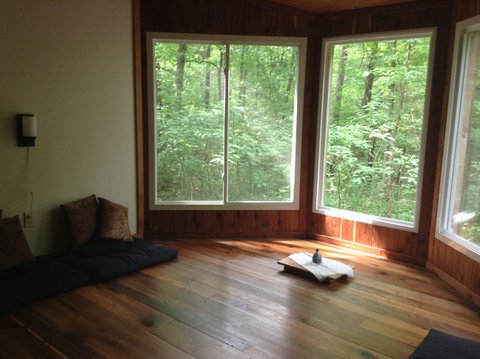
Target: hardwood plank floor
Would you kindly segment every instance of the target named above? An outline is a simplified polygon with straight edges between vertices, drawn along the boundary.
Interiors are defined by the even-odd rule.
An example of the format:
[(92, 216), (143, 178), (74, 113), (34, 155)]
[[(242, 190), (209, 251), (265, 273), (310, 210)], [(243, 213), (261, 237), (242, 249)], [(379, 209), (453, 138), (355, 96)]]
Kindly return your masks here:
[[(163, 241), (159, 242), (179, 249), (178, 259), (100, 284), (83, 287), (19, 310), (0, 320), (0, 358), (299, 358), (407, 358), (432, 327), (480, 342), (480, 313), (461, 298), (445, 283), (422, 269), (334, 245), (305, 240), (273, 239), (245, 240), (183, 239), (178, 241)], [(342, 280), (326, 285), (283, 272), (276, 261), (291, 253), (303, 251), (313, 252), (318, 247), (324, 256), (341, 260), (355, 266), (355, 278)]]

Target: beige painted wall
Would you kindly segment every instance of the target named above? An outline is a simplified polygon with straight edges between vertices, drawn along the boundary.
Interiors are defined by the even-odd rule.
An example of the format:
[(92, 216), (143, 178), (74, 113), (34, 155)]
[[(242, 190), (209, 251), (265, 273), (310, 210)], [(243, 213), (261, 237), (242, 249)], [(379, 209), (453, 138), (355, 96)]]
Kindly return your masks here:
[[(62, 249), (66, 242), (66, 229), (59, 205), (94, 193), (129, 207), (131, 231), (135, 231), (136, 204), (133, 65), (131, 0), (0, 0), (0, 208), (4, 208), (4, 217), (29, 210), (31, 190), (34, 194), (33, 206), (35, 226), (25, 230), (31, 250), (37, 255)], [(33, 112), (38, 118), (38, 137), (35, 148), (30, 149), (28, 161), (27, 148), (16, 147), (15, 113)]]

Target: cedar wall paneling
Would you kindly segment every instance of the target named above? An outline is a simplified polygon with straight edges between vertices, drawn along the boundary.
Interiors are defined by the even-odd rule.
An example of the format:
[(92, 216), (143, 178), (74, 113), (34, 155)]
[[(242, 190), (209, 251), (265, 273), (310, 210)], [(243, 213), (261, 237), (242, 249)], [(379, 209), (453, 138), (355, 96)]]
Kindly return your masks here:
[[(437, 148), (439, 140), (439, 130), (441, 126), (447, 55), (450, 35), (451, 7), (451, 1), (424, 1), (413, 4), (403, 5), (338, 14), (319, 16), (317, 20), (317, 38), (357, 34), (433, 27), (437, 28), (435, 55), (429, 111), (423, 187), (421, 198), (420, 224), (418, 233), (414, 233), (342, 219), (311, 213), (309, 217), (309, 235), (331, 242), (345, 241), (361, 248), (374, 247), (374, 251), (392, 258), (404, 260), (414, 263), (424, 265), (427, 258), (431, 215), (433, 208), (434, 187), (433, 182), (435, 178), (437, 162)], [(314, 145), (310, 148), (311, 170), (309, 174), (309, 194), (313, 191)], [(312, 120), (312, 133), (316, 132), (317, 120)]]
[(144, 148), (145, 144), (144, 137), (143, 108), (143, 95), (142, 72), (143, 67), (142, 62), (142, 36), (141, 25), (140, 0), (133, 0), (132, 3), (133, 26), (134, 64), (135, 107), (135, 126), (136, 148), (136, 178), (137, 186), (136, 190), (137, 200), (137, 233), (143, 235), (145, 231), (144, 229), (145, 223), (145, 196), (144, 179), (147, 168), (144, 167)]
[(442, 118), (441, 131), (442, 134), (439, 142), (438, 163), (436, 175), (435, 188), (434, 210), (432, 210), (430, 244), (427, 267), (435, 272), (441, 277), (458, 289), (480, 306), (480, 263), (466, 256), (452, 247), (435, 238), (436, 212), (438, 201), (438, 197), (441, 169), (441, 164), (443, 152), (443, 139), (447, 114), (447, 106), (449, 93), (450, 71), (453, 55), (454, 32), (456, 23), (466, 19), (480, 14), (480, 0), (455, 0), (454, 5), (450, 42), (448, 71), (446, 73), (446, 83), (444, 95), (444, 105)]
[[(456, 22), (480, 13), (480, 0), (426, 0), (410, 4), (341, 13), (312, 16), (292, 9), (252, 0), (133, 0), (136, 44), (136, 91), (139, 171), (137, 175), (139, 200), (138, 204), (139, 222), (143, 222), (146, 234), (161, 236), (298, 236), (307, 236), (333, 242), (340, 240), (344, 243), (371, 249), (387, 256), (423, 265), (428, 256), (428, 265), (442, 276), (467, 294), (480, 295), (480, 264), (434, 238), (435, 223), (448, 96), (454, 26)], [(245, 35), (297, 36), (308, 37), (308, 46), (302, 144), (300, 211), (149, 211), (148, 206), (148, 179), (144, 170), (148, 168), (147, 133), (146, 121), (147, 117), (146, 83), (145, 35), (149, 31), (207, 33)], [(317, 115), (317, 104), (321, 41), (325, 37), (418, 28), (437, 27), (435, 58), (425, 158), (425, 167), (419, 232), (413, 233), (311, 213), (312, 202)]]
[[(204, 236), (243, 237), (276, 236), (304, 237), (306, 232), (307, 214), (307, 178), (309, 161), (308, 157), (310, 144), (309, 137), (310, 120), (313, 116), (310, 110), (315, 108), (315, 86), (316, 72), (312, 56), (315, 54), (313, 42), (309, 39), (307, 52), (306, 87), (304, 102), (300, 195), (300, 211), (241, 211), (207, 210), (182, 210), (178, 211), (162, 210), (153, 211), (148, 209), (148, 178), (146, 170), (138, 176), (139, 194), (143, 200), (139, 200), (139, 212), (144, 213), (145, 234), (159, 236)], [(308, 37), (314, 17), (305, 13), (266, 2), (262, 5), (252, 0), (134, 0), (134, 11), (135, 3), (140, 4), (139, 12), (142, 67), (141, 81), (143, 94), (147, 94), (146, 85), (145, 32), (166, 32), (274, 36), (289, 36)], [(143, 133), (138, 149), (144, 169), (148, 169), (147, 127), (147, 99), (137, 91), (137, 96), (142, 97), (143, 109), (141, 114), (137, 114), (137, 122), (143, 126)]]

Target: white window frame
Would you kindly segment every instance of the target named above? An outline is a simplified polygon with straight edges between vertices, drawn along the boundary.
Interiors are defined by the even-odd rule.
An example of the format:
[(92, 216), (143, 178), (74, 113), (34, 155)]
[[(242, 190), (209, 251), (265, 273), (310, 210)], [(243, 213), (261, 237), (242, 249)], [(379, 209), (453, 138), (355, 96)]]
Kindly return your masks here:
[[(149, 171), (149, 209), (154, 210), (275, 210), (299, 210), (299, 204), (302, 130), (305, 76), (307, 39), (302, 37), (269, 37), (191, 34), (147, 32), (147, 53), (148, 137)], [(228, 173), (227, 169), (228, 161), (224, 161), (224, 199), (220, 201), (157, 201), (156, 185), (157, 181), (156, 159), (156, 130), (154, 92), (154, 79), (153, 50), (155, 41), (178, 43), (205, 43), (231, 45), (272, 45), (297, 46), (299, 50), (297, 80), (294, 104), (294, 127), (292, 139), (292, 148), (291, 191), (291, 201), (244, 201), (228, 202)], [(228, 102), (225, 106), (225, 143), (224, 152), (228, 152)]]
[(442, 169), (436, 225), (435, 237), (476, 261), (480, 263), (480, 247), (466, 240), (462, 237), (450, 231), (449, 226), (449, 219), (453, 210), (452, 198), (455, 184), (455, 164), (459, 154), (458, 147), (458, 140), (461, 114), (463, 106), (464, 75), (465, 69), (466, 44), (464, 38), (467, 33), (480, 30), (480, 15), (457, 23), (456, 27), (449, 97), (444, 150), (442, 164)]
[[(322, 46), (322, 53), (320, 77), (320, 98), (318, 106), (318, 120), (315, 168), (313, 212), (329, 216), (341, 218), (359, 222), (403, 230), (418, 233), (420, 207), (421, 201), (425, 151), (428, 119), (429, 115), (430, 98), (436, 35), (436, 28), (425, 28), (400, 31), (347, 36), (324, 38)], [(415, 213), (413, 222), (399, 220), (346, 210), (323, 206), (324, 179), (326, 167), (329, 103), (329, 93), (332, 67), (331, 62), (333, 45), (349, 43), (413, 38), (415, 37), (430, 37), (430, 49), (426, 83), (425, 100), (422, 130), (422, 134), (419, 157), (419, 163)]]

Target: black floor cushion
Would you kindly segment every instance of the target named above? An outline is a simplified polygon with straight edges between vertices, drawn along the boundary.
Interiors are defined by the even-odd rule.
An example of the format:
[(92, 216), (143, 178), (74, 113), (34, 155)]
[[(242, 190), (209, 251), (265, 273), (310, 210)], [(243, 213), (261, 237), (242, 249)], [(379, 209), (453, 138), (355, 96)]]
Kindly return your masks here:
[(99, 282), (114, 278), (122, 275), (134, 272), (145, 267), (160, 263), (176, 257), (177, 255), (177, 250), (155, 244), (148, 240), (137, 240), (133, 242), (127, 242), (116, 240), (97, 240), (89, 243), (81, 248), (55, 257), (59, 261), (67, 265), (89, 274), (92, 282)]
[(2, 272), (0, 275), (0, 314), (5, 314), (16, 308), (30, 304), (36, 301), (48, 298), (60, 293), (65, 292), (89, 283), (89, 275), (83, 272), (65, 265), (47, 257), (40, 257), (34, 262), (20, 265)]
[(467, 339), (455, 336), (433, 329), (432, 328), (423, 341), (410, 357), (412, 359), (476, 359), (480, 358), (480, 343), (475, 342)]

